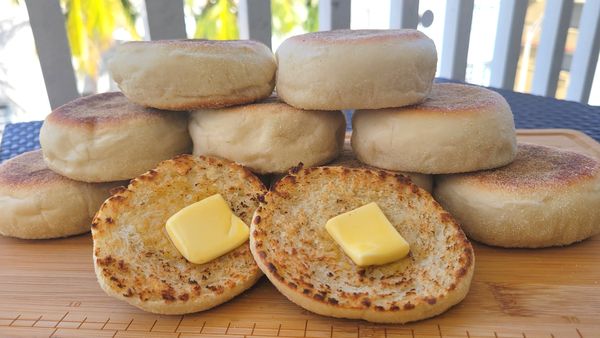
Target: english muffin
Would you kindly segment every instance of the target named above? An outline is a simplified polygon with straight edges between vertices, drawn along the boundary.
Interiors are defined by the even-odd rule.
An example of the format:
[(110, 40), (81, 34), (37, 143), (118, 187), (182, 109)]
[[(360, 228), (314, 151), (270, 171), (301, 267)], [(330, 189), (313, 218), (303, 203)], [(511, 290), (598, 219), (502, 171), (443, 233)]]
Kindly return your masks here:
[(253, 102), (270, 95), (275, 85), (275, 74), (277, 67), (274, 55), (268, 47), (258, 42), (249, 40), (223, 41), (199, 40), (159, 40), (157, 41), (137, 41), (124, 43), (116, 48), (114, 57), (109, 61), (109, 71), (125, 95), (132, 101), (144, 106), (172, 110), (188, 110), (200, 108), (215, 108)]
[(253, 259), (247, 242), (236, 249), (205, 264), (192, 264), (183, 257), (171, 241), (165, 229), (166, 220), (185, 207), (218, 193), (224, 197), (234, 214), (249, 225), (252, 215), (265, 191), (263, 184), (250, 172), (238, 164), (217, 158), (183, 155), (163, 162), (158, 167), (132, 180), (128, 187), (115, 194), (104, 203), (96, 215), (92, 225), (94, 266), (99, 283), (106, 293), (146, 311), (162, 314), (182, 314), (206, 310), (227, 301), (252, 286), (262, 274)]
[(396, 30), (340, 30), (317, 32), (294, 36), (284, 41), (277, 51), (278, 68), (277, 75), (277, 91), (282, 100), (295, 107), (303, 109), (332, 110), (347, 109), (373, 109), (403, 106), (422, 102), (429, 94), (436, 69), (437, 53), (433, 41), (420, 31), (408, 29)]
[(45, 160), (49, 168), (58, 173), (75, 180), (87, 182), (101, 182), (131, 179), (156, 166), (159, 162), (180, 154), (191, 152), (191, 139), (187, 131), (188, 115), (142, 107), (130, 102), (121, 93), (111, 92), (79, 98), (56, 109), (46, 118), (40, 131), (40, 141)]
[(433, 174), (466, 172), (493, 168), (509, 164), (516, 156), (516, 136), (512, 111), (504, 98), (496, 92), (481, 87), (458, 84), (434, 84), (431, 95), (421, 104), (407, 107), (376, 110), (359, 110), (354, 113), (353, 122), (352, 148), (361, 162), (383, 169)]
[(253, 104), (217, 109), (205, 109), (192, 112), (189, 127), (194, 146), (193, 153), (200, 155), (211, 155), (229, 159), (242, 164), (259, 174), (286, 173), (290, 168), (301, 162), (308, 166), (325, 164), (338, 156), (344, 143), (346, 124), (344, 114), (340, 111), (318, 111), (297, 109), (282, 102), (276, 97), (271, 98)]
[(517, 158), (511, 164), (497, 169), (454, 175), (444, 175), (437, 177), (434, 195), (439, 202), (458, 219), (467, 235), (473, 239), (486, 244), (504, 247), (518, 247), (531, 248), (566, 245), (583, 240), (600, 232), (600, 163), (596, 160), (581, 154), (550, 147), (521, 143), (518, 148)]
[(75, 181), (57, 174), (48, 168), (44, 162), (41, 150), (36, 150), (19, 155), (7, 161), (0, 165), (0, 222), (0, 234), (7, 236), (25, 239), (43, 239), (63, 237), (89, 232), (92, 218), (104, 200), (110, 196), (109, 190), (127, 182), (88, 183)]
[[(405, 176), (377, 170), (336, 167), (316, 167), (295, 170), (275, 184), (255, 213), (251, 227), (250, 246), (258, 265), (280, 292), (295, 303), (306, 309), (322, 315), (366, 320), (374, 322), (401, 323), (419, 320), (440, 314), (462, 300), (468, 292), (474, 268), (474, 255), (471, 245), (451, 215), (443, 210), (428, 193), (414, 185)], [(393, 226), (410, 245), (410, 253), (406, 258), (385, 265), (362, 267), (355, 264), (325, 230), (326, 222), (333, 217), (375, 201)]]

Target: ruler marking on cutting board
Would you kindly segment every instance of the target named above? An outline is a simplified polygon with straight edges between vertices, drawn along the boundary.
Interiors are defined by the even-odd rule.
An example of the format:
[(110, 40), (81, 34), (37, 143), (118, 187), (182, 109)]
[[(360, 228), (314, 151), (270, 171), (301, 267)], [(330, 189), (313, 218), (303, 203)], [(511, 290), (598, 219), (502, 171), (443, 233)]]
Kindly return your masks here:
[(10, 324), (7, 326), (11, 326), (23, 315), (19, 314), (16, 318), (12, 320)]
[[(102, 326), (98, 329), (81, 328), (88, 318), (85, 316), (83, 320), (75, 321), (64, 321), (68, 314), (65, 314), (61, 320), (55, 325), (53, 333), (49, 336), (53, 336), (60, 329), (68, 330), (73, 333), (79, 330), (90, 332), (94, 330), (103, 331), (108, 323), (110, 322), (110, 318), (106, 319)], [(424, 322), (413, 323), (418, 326), (419, 332), (430, 332), (429, 336), (435, 332), (441, 338), (446, 337), (440, 324), (428, 324), (424, 325)], [(340, 330), (341, 332), (350, 333), (347, 326), (336, 327), (333, 323), (328, 330), (311, 329), (311, 333), (319, 332), (334, 337), (335, 330)], [(211, 329), (221, 329), (225, 332), (218, 334), (221, 336), (241, 336), (237, 332), (230, 333), (233, 324), (230, 320), (226, 325), (216, 326), (211, 326)], [(363, 333), (370, 337), (388, 337), (388, 327), (383, 327), (383, 336), (374, 334), (367, 330), (363, 331), (359, 330), (361, 326), (357, 326), (355, 332), (357, 337), (364, 337)], [(416, 333), (415, 328), (411, 328), (411, 324), (399, 325), (399, 329), (406, 329), (413, 338), (419, 338), (422, 333)], [(116, 335), (120, 332), (127, 331), (135, 319), (132, 317), (128, 323), (120, 323), (126, 326), (121, 329), (109, 329), (114, 330)], [(135, 332), (158, 332), (153, 330), (159, 320), (157, 315), (157, 319), (154, 319), (150, 328), (146, 331), (136, 329)], [(306, 337), (311, 320), (307, 319), (301, 332), (303, 333), (302, 337)], [(254, 336), (257, 323), (253, 321), (250, 333), (242, 335), (249, 338)], [(285, 322), (278, 322), (277, 327), (275, 337), (279, 337)], [(207, 321), (203, 321), (202, 325), (195, 327), (199, 329), (197, 333), (207, 335), (204, 331)], [(180, 319), (173, 333), (182, 334), (178, 331), (185, 316), (180, 316)], [(61, 328), (60, 323), (73, 323), (78, 325), (74, 327)], [(473, 334), (466, 328), (464, 332), (467, 338), (471, 338)], [(500, 334), (495, 329), (492, 333), (494, 338), (501, 338)], [(577, 328), (574, 329), (580, 338), (585, 338), (581, 331)], [(554, 332), (546, 331), (543, 332), (552, 337), (557, 337)], [(14, 322), (20, 319), (23, 314), (19, 314), (13, 321)], [(526, 332), (519, 332), (523, 338), (527, 338)], [(35, 322), (39, 321), (44, 317), (41, 315)], [(517, 331), (512, 331), (514, 336)], [(19, 327), (25, 329), (23, 325)], [(195, 328), (193, 326), (185, 328)], [(397, 333), (392, 335), (397, 337)], [(368, 324), (375, 326), (377, 324)], [(455, 335), (450, 336), (455, 337)]]

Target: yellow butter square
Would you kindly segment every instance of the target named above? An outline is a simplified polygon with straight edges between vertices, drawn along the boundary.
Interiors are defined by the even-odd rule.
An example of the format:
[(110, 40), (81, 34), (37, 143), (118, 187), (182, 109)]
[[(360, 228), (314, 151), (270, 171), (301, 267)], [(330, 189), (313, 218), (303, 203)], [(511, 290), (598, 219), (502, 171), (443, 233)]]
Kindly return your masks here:
[(200, 264), (206, 263), (231, 251), (249, 239), (249, 227), (232, 212), (224, 198), (220, 194), (216, 194), (184, 208), (169, 218), (166, 223), (166, 230), (171, 240), (180, 253), (191, 263)]
[(330, 219), (326, 224), (326, 229), (331, 236), (342, 248), (345, 253), (359, 266), (380, 265), (386, 264), (400, 259), (406, 256), (410, 249), (408, 243), (397, 231), (389, 221), (375, 202), (373, 202)]

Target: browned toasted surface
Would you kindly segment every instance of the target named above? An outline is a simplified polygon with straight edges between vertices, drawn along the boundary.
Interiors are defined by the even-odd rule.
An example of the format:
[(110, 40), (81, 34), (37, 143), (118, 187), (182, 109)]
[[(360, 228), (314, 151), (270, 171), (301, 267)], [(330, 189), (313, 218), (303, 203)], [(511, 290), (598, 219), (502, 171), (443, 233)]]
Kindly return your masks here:
[(72, 101), (54, 110), (47, 118), (47, 120), (55, 123), (73, 125), (71, 126), (91, 127), (103, 125), (117, 124), (130, 119), (143, 119), (164, 117), (167, 114), (178, 114), (173, 112), (167, 112), (152, 108), (147, 108), (134, 103), (130, 101), (120, 92), (109, 92), (82, 97)]
[(0, 167), (0, 185), (7, 187), (11, 187), (38, 186), (52, 182), (70, 181), (69, 179), (55, 173), (49, 169), (43, 160), (42, 150), (36, 150), (21, 154), (3, 163)]
[[(259, 114), (266, 111), (285, 111), (293, 113), (305, 113), (307, 110), (296, 108), (291, 106), (284, 102), (274, 93), (269, 97), (257, 100), (251, 104), (228, 106), (222, 108), (221, 111), (226, 112), (250, 112)], [(326, 113), (330, 111), (328, 111), (322, 111)]]
[(594, 159), (579, 153), (563, 150), (557, 148), (523, 143), (519, 143), (516, 159), (511, 163), (501, 168), (457, 175), (456, 179), (473, 182), (479, 185), (505, 189), (510, 191), (517, 190), (527, 190), (542, 187), (546, 188), (568, 185), (600, 175), (600, 162)]
[[(419, 319), (404, 313), (414, 311), (427, 314), (420, 318), (439, 313), (462, 299), (467, 290), (474, 264), (473, 248), (451, 215), (446, 212), (425, 192), (413, 184), (404, 176), (382, 171), (336, 167), (318, 167), (300, 170), (281, 179), (264, 198), (253, 219), (251, 239), (254, 256), (269, 278), (299, 303), (310, 304), (309, 309), (315, 311), (323, 304), (331, 308), (330, 312), (339, 316), (380, 321), (375, 313), (398, 313), (398, 318), (387, 317), (380, 320), (400, 322)], [(351, 261), (326, 231), (325, 226), (328, 219), (371, 202), (376, 202), (393, 225), (412, 247), (407, 258), (382, 266), (359, 267)], [(437, 302), (441, 309), (431, 312), (422, 308), (435, 307)], [(451, 295), (456, 288), (465, 293), (457, 297)], [(442, 306), (445, 300), (453, 302)], [(357, 310), (351, 315), (347, 310)]]
[(255, 95), (253, 96), (231, 94), (233, 95), (221, 96), (212, 96), (202, 97), (195, 99), (191, 99), (183, 103), (177, 103), (167, 102), (155, 104), (158, 108), (179, 111), (201, 109), (215, 109), (219, 108), (232, 107), (245, 104), (251, 104), (268, 97), (268, 95), (262, 96)]
[(344, 29), (338, 30), (315, 32), (291, 37), (289, 40), (303, 43), (336, 44), (359, 45), (373, 43), (379, 43), (389, 41), (408, 41), (426, 38), (425, 34), (419, 31), (410, 29), (384, 30), (371, 29), (355, 30)]
[(225, 108), (223, 111), (238, 111), (242, 110), (247, 111), (251, 111), (255, 110), (260, 111), (267, 109), (276, 109), (281, 110), (285, 109), (287, 110), (302, 111), (298, 109), (288, 105), (279, 99), (275, 94), (271, 94), (271, 96), (257, 101), (250, 105), (243, 105)]
[(448, 83), (433, 83), (432, 90), (428, 98), (418, 105), (407, 107), (411, 109), (422, 111), (443, 112), (452, 112), (469, 111), (488, 107), (487, 108), (506, 104), (501, 95), (491, 90), (478, 86)]
[(196, 39), (173, 39), (171, 40), (134, 41), (125, 42), (125, 45), (140, 46), (146, 46), (150, 47), (155, 46), (168, 46), (173, 48), (188, 49), (199, 51), (208, 51), (206, 52), (231, 49), (232, 50), (248, 48), (254, 48), (258, 46), (262, 48), (263, 44), (259, 42), (251, 40), (218, 40)]
[(233, 212), (249, 225), (252, 214), (265, 191), (263, 184), (251, 173), (243, 167), (232, 162), (215, 158), (182, 155), (170, 160), (164, 161), (156, 168), (133, 180), (128, 187), (115, 194), (104, 203), (94, 219), (92, 226), (96, 272), (102, 286), (108, 293), (146, 310), (161, 313), (186, 313), (202, 310), (226, 301), (253, 284), (260, 276), (260, 272), (253, 259), (247, 243), (213, 261), (200, 265), (190, 263), (182, 256), (171, 242), (164, 228), (167, 219), (182, 208), (217, 193), (221, 194), (229, 204)]
[(348, 142), (346, 142), (342, 151), (338, 157), (329, 165), (334, 166), (341, 166), (351, 168), (369, 168), (369, 166), (361, 162), (357, 159)]

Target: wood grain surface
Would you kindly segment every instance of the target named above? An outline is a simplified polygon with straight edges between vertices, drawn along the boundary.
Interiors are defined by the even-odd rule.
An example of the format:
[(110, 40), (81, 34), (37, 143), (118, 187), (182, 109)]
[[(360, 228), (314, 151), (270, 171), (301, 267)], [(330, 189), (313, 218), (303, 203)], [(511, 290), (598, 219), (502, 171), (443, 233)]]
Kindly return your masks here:
[[(148, 314), (104, 294), (96, 282), (91, 257), (92, 244), (89, 234), (64, 239), (29, 241), (0, 237), (0, 337), (84, 337), (383, 337), (490, 337), (576, 337), (600, 337), (600, 236), (563, 248), (537, 249), (499, 249), (475, 243), (476, 267), (471, 290), (463, 302), (438, 317), (407, 325), (375, 325), (363, 321), (341, 320), (314, 315), (288, 301), (264, 278), (254, 287), (232, 301), (208, 311), (187, 316), (161, 316)], [(579, 151), (600, 158), (600, 145), (584, 134), (568, 130), (519, 130), (519, 140), (533, 143), (546, 144)]]

